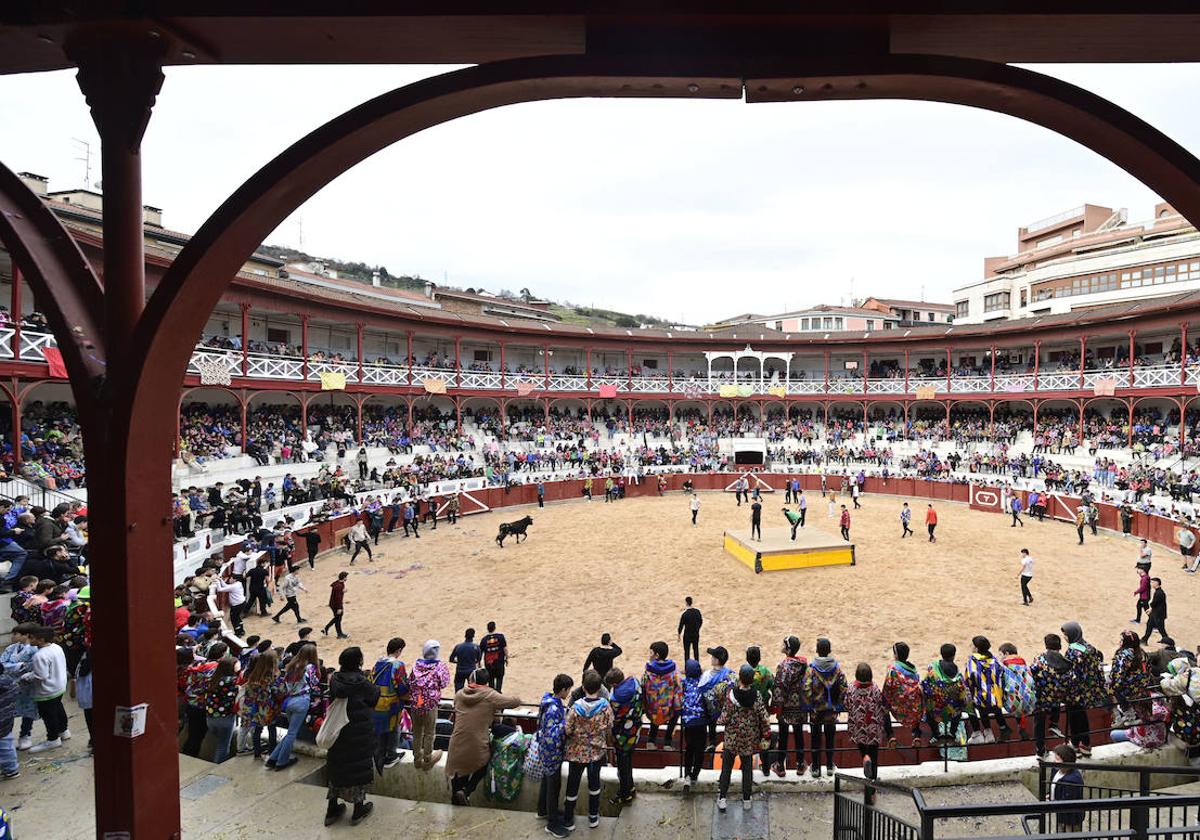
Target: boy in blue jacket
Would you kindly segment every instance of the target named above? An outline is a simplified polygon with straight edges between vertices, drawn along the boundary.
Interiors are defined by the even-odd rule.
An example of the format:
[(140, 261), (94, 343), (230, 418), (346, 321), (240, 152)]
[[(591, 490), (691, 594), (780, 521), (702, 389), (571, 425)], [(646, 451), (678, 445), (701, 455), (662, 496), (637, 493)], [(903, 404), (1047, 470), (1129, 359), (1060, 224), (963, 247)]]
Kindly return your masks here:
[(681, 721), (683, 728), (685, 753), (683, 767), (684, 771), (683, 790), (687, 794), (698, 779), (708, 741), (707, 729), (709, 721), (700, 684), (702, 673), (701, 665), (696, 659), (687, 659), (685, 665), (685, 677), (683, 683), (683, 701), (681, 713)]
[(538, 817), (547, 820), (547, 832), (557, 837), (570, 836), (564, 825), (559, 800), (565, 744), (565, 724), (566, 712), (564, 703), (574, 684), (572, 677), (566, 674), (559, 674), (554, 679), (551, 692), (545, 693), (541, 701), (536, 739), (541, 775), (538, 803)]

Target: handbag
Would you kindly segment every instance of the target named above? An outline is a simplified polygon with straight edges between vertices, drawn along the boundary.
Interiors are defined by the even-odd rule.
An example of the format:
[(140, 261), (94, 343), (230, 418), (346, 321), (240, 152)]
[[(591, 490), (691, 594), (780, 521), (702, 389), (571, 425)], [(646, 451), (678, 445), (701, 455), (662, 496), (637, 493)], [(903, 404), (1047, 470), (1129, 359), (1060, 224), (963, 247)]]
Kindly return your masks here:
[(335, 744), (341, 731), (348, 724), (347, 707), (347, 698), (337, 698), (331, 702), (315, 739), (316, 745), (320, 748), (328, 750)]
[(541, 748), (538, 740), (535, 736), (529, 745), (524, 758), (524, 776), (532, 781), (540, 781), (545, 774), (545, 769), (542, 762), (541, 755)]

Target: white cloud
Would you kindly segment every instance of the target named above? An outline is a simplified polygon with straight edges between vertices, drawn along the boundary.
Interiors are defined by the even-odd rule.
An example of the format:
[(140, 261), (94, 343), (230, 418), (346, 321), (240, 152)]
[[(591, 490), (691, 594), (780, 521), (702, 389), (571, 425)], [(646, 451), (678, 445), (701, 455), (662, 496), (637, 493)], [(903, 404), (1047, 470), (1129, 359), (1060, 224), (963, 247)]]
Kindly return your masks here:
[[(492, 289), (528, 287), (545, 296), (696, 321), (747, 310), (765, 312), (844, 297), (871, 293), (947, 300), (952, 287), (979, 277), (984, 256), (1011, 252), (1017, 226), (1086, 201), (1130, 208), (1132, 219), (1148, 217), (1156, 196), (1124, 172), (1071, 141), (1008, 117), (953, 106), (900, 102), (749, 105), (722, 101), (560, 101), (513, 106), (437, 127), (386, 150), (342, 176), (301, 209), (305, 248), (311, 252), (384, 264), (391, 270)], [(191, 232), (245, 178), (299, 136), (366, 98), (445, 68), (412, 67), (224, 68), (170, 69), (145, 142), (145, 200), (165, 208), (167, 225)], [(52, 189), (78, 186), (84, 171), (71, 137), (99, 144), (71, 73), (0, 77), (0, 110), (10, 117), (0, 131), (0, 161), (52, 177)], [(1200, 116), (1186, 107), (1200, 79), (1197, 65), (1040, 68), (1106, 96), (1143, 117), (1192, 150), (1200, 150)], [(297, 245), (299, 226), (294, 216), (267, 241)]]

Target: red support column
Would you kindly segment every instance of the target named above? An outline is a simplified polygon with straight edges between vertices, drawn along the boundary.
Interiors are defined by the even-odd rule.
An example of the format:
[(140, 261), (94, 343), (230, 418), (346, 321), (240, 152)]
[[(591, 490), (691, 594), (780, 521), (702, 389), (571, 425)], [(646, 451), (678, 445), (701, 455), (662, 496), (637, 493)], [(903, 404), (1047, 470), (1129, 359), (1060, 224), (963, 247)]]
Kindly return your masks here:
[(461, 337), (455, 337), (455, 358), (456, 380), (456, 386), (461, 388), (462, 384), (461, 351)]
[[(829, 350), (824, 351), (824, 392), (828, 393), (829, 389), (830, 375), (831, 355)], [(736, 371), (736, 359), (735, 361), (735, 373)]]
[[(1085, 380), (1086, 358), (1086, 350), (1087, 336), (1080, 336), (1080, 355), (1079, 386), (1083, 390)], [(1080, 422), (1082, 425), (1082, 415), (1080, 415)]]
[(13, 261), (12, 266), (12, 282), (10, 315), (13, 323), (14, 333), (12, 340), (13, 359), (20, 360), (21, 337), (22, 327), (21, 323), (22, 317), (22, 293), (21, 289), (22, 279), (19, 267)]
[(456, 432), (460, 435), (462, 431), (461, 424), (461, 396), (455, 396), (454, 399), (456, 419)]
[[(1129, 330), (1129, 337), (1128, 386), (1133, 387), (1135, 383), (1135, 344), (1136, 330)], [(1185, 347), (1184, 357), (1186, 360), (1186, 349)]]
[(363, 401), (361, 397), (356, 400), (357, 415), (356, 428), (356, 435), (359, 446), (363, 446)]
[(505, 368), (506, 364), (505, 357), (505, 344), (502, 340), (499, 344), (500, 350), (500, 384), (503, 390), (506, 386), (506, 377)]
[[(862, 356), (862, 377), (863, 393), (865, 397), (868, 393), (868, 354), (866, 350), (864, 350)], [(866, 408), (864, 402), (864, 428), (866, 424)]]
[(302, 367), (302, 376), (303, 380), (307, 381), (309, 377), (309, 345), (308, 341), (309, 331), (309, 322), (310, 316), (306, 314), (301, 316), (301, 337)]
[(591, 349), (589, 346), (586, 350), (586, 386), (588, 391), (590, 392), (592, 385), (592, 374), (591, 353)]
[(631, 348), (627, 348), (627, 388), (631, 393), (633, 389), (632, 383), (633, 375), (632, 352)]
[(301, 411), (300, 412), (300, 430), (302, 439), (307, 435), (307, 408), (309, 400), (307, 395), (301, 393), (299, 395)]
[(245, 399), (245, 389), (243, 389), (239, 401), (241, 429), (241, 453), (246, 455), (247, 449), (247, 409)]
[[(1040, 390), (1040, 348), (1041, 340), (1034, 341), (1034, 351), (1035, 355), (1034, 362), (1034, 388), (1035, 392)], [(1035, 411), (1035, 432), (1036, 430), (1036, 409)]]
[[(410, 330), (407, 334), (407, 368), (408, 366), (407, 381), (408, 387), (412, 387), (413, 381), (413, 334)], [(410, 411), (410, 426), (411, 424), (411, 409)]]
[(1186, 385), (1187, 371), (1187, 350), (1188, 328), (1187, 321), (1180, 324), (1181, 330), (1181, 353), (1180, 386)]
[(669, 347), (667, 352), (668, 358), (667, 360), (668, 364), (668, 385), (667, 389), (669, 394), (673, 392), (673, 358), (672, 351)]
[(549, 365), (550, 351), (548, 345), (544, 344), (543, 347), (544, 373), (544, 388), (549, 391), (550, 383), (550, 374)]
[(951, 355), (952, 350), (948, 347), (946, 351), (947, 370), (946, 375), (946, 382), (947, 394), (952, 393), (951, 374), (952, 370)]
[(904, 352), (904, 390), (905, 394), (909, 394), (909, 383), (910, 351), (906, 348)]
[[(170, 838), (180, 835), (180, 816), (175, 663), (171, 564), (145, 560), (170, 558), (173, 542), (172, 524), (163, 502), (170, 492), (170, 438), (177, 393), (136, 392), (122, 405), (103, 397), (81, 417), (87, 456), (92, 553), (105, 559), (90, 569), (95, 590), (93, 629), (95, 748), (95, 831), (97, 837)], [(101, 141), (103, 204), (103, 334), (108, 370), (122, 371), (147, 362), (130, 354), (146, 299), (141, 144), (163, 77), (161, 68), (166, 39), (144, 29), (138, 34), (101, 33), (72, 42), (68, 48)], [(119, 735), (123, 715), (145, 703), (145, 732), (135, 737)], [(104, 389), (123, 387), (121, 373)]]
[(248, 375), (248, 353), (249, 311), (252, 306), (248, 303), (240, 303), (241, 315), (241, 353), (242, 357), (241, 364), (241, 375), (244, 377)]
[(1127, 446), (1132, 448), (1133, 440), (1133, 428), (1134, 406), (1134, 401), (1132, 397), (1127, 402), (1128, 410)]
[(994, 394), (995, 391), (995, 384), (996, 362), (995, 356), (996, 354), (996, 348), (993, 344), (990, 349), (991, 360), (990, 389)]
[(363, 383), (363, 335), (365, 325), (359, 321), (356, 325), (356, 342), (357, 364), (357, 382)]
[[(12, 418), (11, 423), (12, 431), (14, 464), (16, 468), (20, 468), (22, 461), (22, 452), (20, 443), (22, 434), (21, 425), (21, 410), (19, 401), (14, 397), (11, 406), (11, 410)], [(12, 393), (16, 394), (15, 387)]]

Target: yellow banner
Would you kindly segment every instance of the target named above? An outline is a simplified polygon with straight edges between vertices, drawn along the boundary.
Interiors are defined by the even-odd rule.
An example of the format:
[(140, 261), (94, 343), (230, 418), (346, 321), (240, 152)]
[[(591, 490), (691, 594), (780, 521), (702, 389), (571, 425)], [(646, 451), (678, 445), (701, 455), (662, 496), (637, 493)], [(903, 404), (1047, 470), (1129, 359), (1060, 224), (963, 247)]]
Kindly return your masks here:
[(738, 396), (738, 386), (734, 385), (721, 385), (719, 388), (719, 397), (734, 397)]
[(427, 378), (423, 380), (423, 385), (426, 392), (432, 394), (446, 394), (446, 381), (441, 378)]
[(779, 397), (785, 397), (787, 392), (785, 386), (772, 386), (768, 388), (768, 394)]
[(322, 391), (341, 390), (345, 390), (346, 381), (344, 373), (333, 371), (324, 371), (320, 373), (321, 387)]
[(916, 399), (921, 400), (931, 400), (936, 399), (937, 391), (935, 387), (931, 386), (920, 386), (916, 392)]

